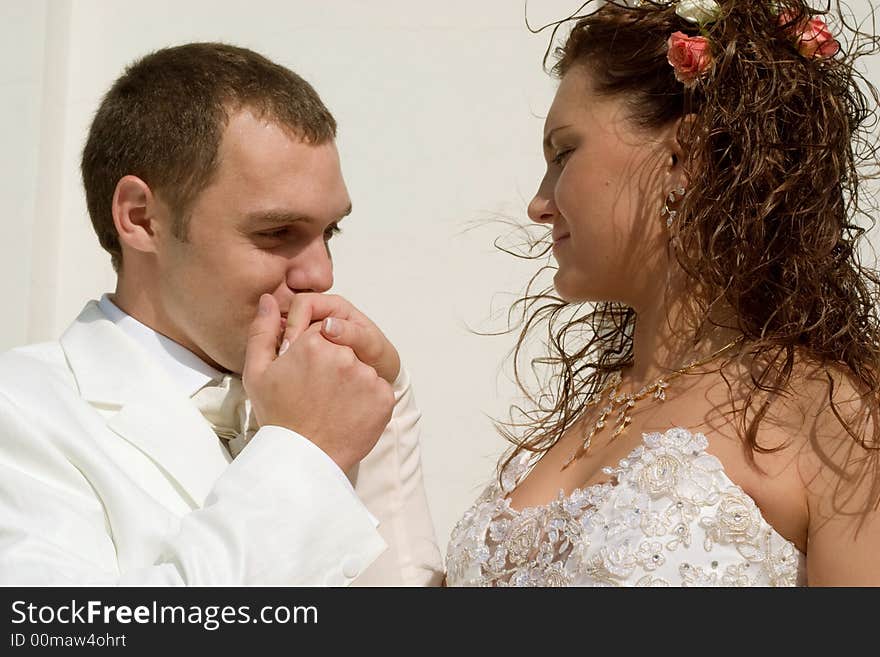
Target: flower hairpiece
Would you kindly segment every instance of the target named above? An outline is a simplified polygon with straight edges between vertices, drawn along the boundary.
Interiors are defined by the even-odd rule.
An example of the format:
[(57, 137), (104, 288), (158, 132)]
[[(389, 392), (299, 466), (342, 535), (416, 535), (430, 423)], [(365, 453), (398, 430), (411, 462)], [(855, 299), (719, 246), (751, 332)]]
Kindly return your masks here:
[[(713, 60), (710, 43), (705, 36), (690, 36), (680, 31), (675, 31), (667, 41), (667, 60), (674, 70), (676, 79), (687, 87), (694, 86), (698, 78), (711, 67)], [(778, 3), (772, 2), (771, 7), (778, 16), (778, 21), (797, 48), (798, 52), (807, 59), (824, 59), (832, 57), (839, 51), (840, 47), (827, 25), (821, 18), (817, 17), (795, 21), (791, 15), (780, 11)], [(700, 27), (702, 33), (706, 33), (702, 26), (717, 20), (721, 13), (721, 8), (717, 0), (679, 0), (674, 3), (676, 15), (685, 20)]]
[(714, 0), (681, 0), (676, 3), (675, 14), (687, 21), (696, 24), (701, 25), (715, 21), (720, 13), (720, 5)]
[(667, 42), (667, 59), (669, 63), (673, 67), (676, 79), (687, 87), (693, 86), (698, 78), (710, 67), (713, 61), (709, 41), (703, 36), (689, 36), (678, 30), (670, 36)]
[(785, 27), (787, 34), (794, 42), (800, 54), (807, 59), (823, 59), (832, 57), (839, 51), (840, 47), (826, 23), (820, 18), (815, 16), (811, 18), (795, 22), (790, 14), (782, 13), (779, 17), (779, 25)]
[[(689, 36), (679, 30), (670, 36), (667, 42), (667, 60), (673, 67), (676, 79), (689, 87), (694, 85), (696, 81), (711, 65), (713, 61), (709, 41), (705, 36)], [(685, 20), (696, 25), (702, 26), (717, 20), (721, 10), (720, 5), (714, 0), (679, 0), (675, 5), (675, 14)]]

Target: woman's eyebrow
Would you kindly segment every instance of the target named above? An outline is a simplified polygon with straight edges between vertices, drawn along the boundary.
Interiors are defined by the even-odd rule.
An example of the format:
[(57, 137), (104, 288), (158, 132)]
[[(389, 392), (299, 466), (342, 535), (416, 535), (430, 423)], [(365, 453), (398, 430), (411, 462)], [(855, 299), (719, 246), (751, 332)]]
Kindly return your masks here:
[(543, 143), (544, 149), (548, 150), (552, 149), (552, 138), (555, 133), (561, 130), (572, 126), (569, 124), (565, 125), (557, 126), (552, 129), (548, 132), (544, 138)]

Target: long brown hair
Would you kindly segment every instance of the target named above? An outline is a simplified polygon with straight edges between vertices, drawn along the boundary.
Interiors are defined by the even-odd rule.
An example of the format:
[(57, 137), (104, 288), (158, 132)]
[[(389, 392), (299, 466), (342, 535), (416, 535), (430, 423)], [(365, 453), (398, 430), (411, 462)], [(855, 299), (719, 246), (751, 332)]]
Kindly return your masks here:
[[(667, 39), (675, 30), (697, 36), (701, 28), (676, 16), (674, 4), (645, 2), (636, 7), (614, 1), (555, 24), (554, 31), (574, 23), (565, 44), (556, 49), (552, 72), (560, 78), (575, 66), (586, 66), (598, 92), (624, 98), (636, 125), (656, 129), (688, 115), (694, 120), (678, 135), (685, 149), (689, 188), (671, 230), (668, 247), (689, 277), (700, 320), (694, 334), (695, 345), (713, 307), (720, 302), (732, 309), (747, 352), (763, 370), (750, 381), (746, 404), (738, 413), (738, 430), (751, 453), (774, 450), (760, 445), (756, 434), (770, 404), (758, 391), (782, 394), (791, 389), (796, 356), (803, 354), (827, 369), (831, 407), (836, 409), (830, 366), (845, 372), (876, 407), (880, 385), (880, 324), (877, 313), (879, 273), (862, 263), (857, 245), (865, 230), (855, 222), (860, 216), (872, 227), (871, 206), (861, 186), (864, 166), (874, 163), (877, 90), (853, 66), (857, 58), (876, 49), (877, 37), (862, 32), (839, 7), (830, 24), (843, 49), (831, 59), (809, 59), (800, 55), (786, 28), (820, 13), (799, 1), (736, 0), (720, 2), (720, 17), (701, 29), (712, 46), (714, 65), (710, 73), (690, 88), (677, 81), (667, 58)], [(535, 291), (544, 272), (542, 268), (510, 311), (519, 335), (513, 357), (515, 379), (529, 400), (511, 408), (510, 420), (497, 423), (500, 430), (515, 446), (505, 463), (524, 450), (540, 452), (550, 449), (583, 413), (585, 401), (614, 373), (632, 364), (635, 310), (619, 303), (569, 304), (554, 295), (551, 288)], [(529, 361), (539, 383), (536, 394), (523, 382), (522, 359), (528, 339), (543, 328), (549, 353)], [(865, 436), (834, 410), (851, 437), (865, 447), (880, 447), (877, 435)], [(540, 237), (532, 240), (522, 257), (544, 258), (549, 246), (544, 228)], [(880, 495), (876, 464), (869, 474), (875, 478), (873, 501)]]

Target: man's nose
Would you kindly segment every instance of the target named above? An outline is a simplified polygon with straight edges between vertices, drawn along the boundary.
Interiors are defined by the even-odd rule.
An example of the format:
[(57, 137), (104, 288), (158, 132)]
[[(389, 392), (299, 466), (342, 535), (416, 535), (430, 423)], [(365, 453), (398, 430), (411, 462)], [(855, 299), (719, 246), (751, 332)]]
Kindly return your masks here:
[(290, 259), (286, 279), (287, 286), (294, 292), (325, 292), (332, 288), (333, 282), (333, 272), (332, 261), (327, 244), (322, 238), (314, 241), (308, 246)]
[(552, 190), (547, 188), (549, 187), (546, 179), (542, 183), (534, 197), (529, 204), (528, 209), (528, 215), (531, 220), (537, 223), (552, 223), (559, 214), (553, 198)]

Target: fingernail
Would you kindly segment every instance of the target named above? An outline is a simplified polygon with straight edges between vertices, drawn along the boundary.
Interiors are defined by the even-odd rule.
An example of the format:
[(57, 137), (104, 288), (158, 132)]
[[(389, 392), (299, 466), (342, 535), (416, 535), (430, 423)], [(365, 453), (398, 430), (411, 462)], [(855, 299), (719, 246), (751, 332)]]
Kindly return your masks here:
[(264, 316), (268, 314), (270, 309), (270, 305), (268, 299), (268, 295), (265, 294), (260, 297), (258, 308), (258, 315)]
[(329, 337), (338, 337), (340, 333), (339, 332), (339, 326), (338, 322), (334, 322), (333, 318), (328, 317), (323, 320), (322, 329), (325, 334)]
[(290, 345), (289, 340), (285, 339), (284, 339), (280, 346), (278, 353), (279, 356), (283, 355), (288, 349)]

